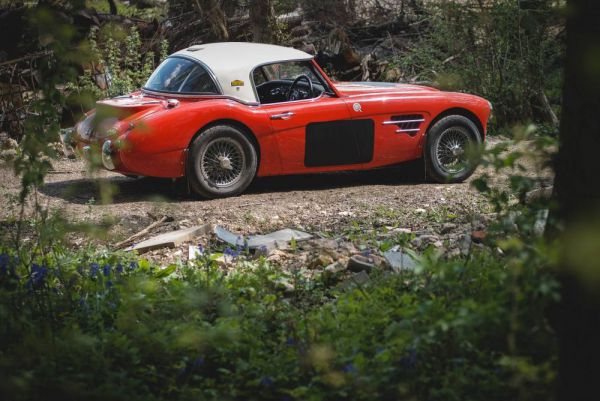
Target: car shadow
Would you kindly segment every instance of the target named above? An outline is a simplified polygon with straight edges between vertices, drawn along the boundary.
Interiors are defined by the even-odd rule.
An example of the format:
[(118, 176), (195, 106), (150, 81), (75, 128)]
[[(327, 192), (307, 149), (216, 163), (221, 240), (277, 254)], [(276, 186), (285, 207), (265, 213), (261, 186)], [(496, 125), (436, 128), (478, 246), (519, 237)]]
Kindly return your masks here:
[[(89, 204), (101, 201), (104, 194), (109, 194), (110, 203), (116, 204), (144, 201), (163, 201), (167, 202), (196, 201), (204, 200), (189, 193), (184, 179), (177, 180), (146, 177), (142, 178), (131, 178), (123, 176), (113, 176), (99, 179), (87, 178), (48, 182), (40, 188), (40, 192), (50, 197), (60, 198), (74, 204)], [(416, 161), (397, 166), (372, 170), (269, 177), (257, 178), (244, 193), (249, 194), (256, 194), (311, 190), (322, 190), (370, 185), (409, 185), (423, 183), (424, 179), (422, 166)]]

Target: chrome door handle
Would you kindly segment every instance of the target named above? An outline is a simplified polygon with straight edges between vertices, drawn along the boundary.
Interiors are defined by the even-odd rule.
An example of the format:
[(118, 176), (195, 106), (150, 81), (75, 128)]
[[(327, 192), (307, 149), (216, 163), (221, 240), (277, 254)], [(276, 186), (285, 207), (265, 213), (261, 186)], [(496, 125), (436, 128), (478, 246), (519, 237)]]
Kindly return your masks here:
[(285, 113), (273, 115), (270, 116), (271, 120), (287, 120), (294, 116), (294, 113), (292, 112), (285, 112)]

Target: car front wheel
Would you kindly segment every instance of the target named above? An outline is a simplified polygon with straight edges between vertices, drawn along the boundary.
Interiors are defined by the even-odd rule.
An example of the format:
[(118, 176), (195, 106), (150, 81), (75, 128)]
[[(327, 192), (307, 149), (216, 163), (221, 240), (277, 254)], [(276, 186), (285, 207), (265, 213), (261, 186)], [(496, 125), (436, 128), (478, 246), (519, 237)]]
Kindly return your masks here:
[(211, 199), (238, 195), (248, 187), (254, 178), (257, 168), (257, 156), (255, 148), (246, 135), (236, 127), (228, 125), (218, 125), (209, 128), (196, 137), (190, 146), (187, 169), (188, 179), (192, 190), (203, 197)]
[(475, 170), (479, 161), (479, 156), (482, 140), (477, 126), (469, 119), (460, 115), (450, 115), (439, 120), (431, 127), (427, 135), (424, 153), (427, 177), (433, 181), (441, 183), (452, 183), (461, 182), (468, 178)]

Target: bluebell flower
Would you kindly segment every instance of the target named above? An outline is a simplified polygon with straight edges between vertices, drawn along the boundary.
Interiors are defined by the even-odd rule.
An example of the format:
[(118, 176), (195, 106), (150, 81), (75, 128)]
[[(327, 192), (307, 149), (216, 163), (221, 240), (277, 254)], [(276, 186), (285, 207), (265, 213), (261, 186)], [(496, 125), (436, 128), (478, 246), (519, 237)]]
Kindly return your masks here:
[(105, 285), (107, 289), (108, 288), (111, 288), (113, 286), (113, 282), (110, 280), (108, 280)]
[(261, 379), (261, 384), (266, 387), (268, 387), (272, 386), (274, 382), (272, 378), (268, 376), (266, 376)]
[(33, 264), (31, 270), (31, 276), (34, 281), (34, 284), (39, 284), (43, 282), (46, 277), (48, 273), (48, 269), (44, 266), (36, 265), (38, 264)]
[(78, 303), (80, 308), (85, 309), (87, 309), (87, 301), (82, 297), (81, 296)]
[(352, 373), (352, 374), (357, 372), (357, 370), (355, 366), (351, 363), (347, 364), (341, 369), (345, 372), (348, 373)]
[(8, 270), (8, 266), (10, 261), (10, 258), (8, 254), (4, 253), (2, 254), (0, 254), (0, 273), (5, 274), (6, 274)]
[(291, 337), (287, 338), (285, 345), (286, 344), (288, 346), (292, 346), (296, 343), (295, 342), (294, 338)]
[(96, 278), (97, 275), (99, 270), (99, 266), (98, 263), (92, 263), (90, 266), (90, 277), (92, 278)]
[(133, 270), (137, 269), (138, 265), (139, 264), (135, 261), (134, 261), (132, 262), (131, 262), (129, 266), (129, 270)]
[(198, 253), (201, 255), (203, 255), (205, 251), (204, 247), (200, 244), (198, 244)]
[(103, 267), (103, 272), (104, 276), (109, 276), (111, 271), (111, 267), (110, 264), (105, 264)]
[(404, 367), (408, 369), (414, 369), (417, 364), (417, 355), (416, 350), (412, 349), (410, 349), (407, 355), (406, 355), (400, 359), (400, 364)]
[(227, 256), (231, 257), (232, 259), (236, 259), (239, 255), (240, 254), (239, 251), (236, 251), (230, 248), (230, 247), (226, 247), (224, 251), (224, 255)]
[(123, 267), (121, 263), (118, 263), (115, 269), (117, 273), (123, 273)]
[(195, 367), (199, 367), (203, 365), (204, 365), (205, 361), (204, 357), (200, 356), (195, 359), (192, 364)]
[(33, 264), (31, 268), (31, 274), (25, 285), (25, 286), (29, 291), (36, 287), (42, 285), (48, 273), (48, 269), (44, 266), (36, 265), (38, 264)]

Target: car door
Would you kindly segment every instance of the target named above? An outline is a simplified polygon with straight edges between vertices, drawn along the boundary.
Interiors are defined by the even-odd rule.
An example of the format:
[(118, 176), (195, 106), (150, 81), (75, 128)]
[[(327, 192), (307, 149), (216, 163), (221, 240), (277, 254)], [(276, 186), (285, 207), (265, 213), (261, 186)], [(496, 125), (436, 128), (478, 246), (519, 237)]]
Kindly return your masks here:
[(293, 101), (265, 105), (261, 106), (270, 120), (273, 132), (277, 141), (282, 162), (282, 173), (286, 174), (301, 173), (309, 171), (329, 171), (354, 162), (348, 157), (347, 143), (344, 139), (343, 125), (351, 122), (349, 112), (344, 102), (338, 98), (324, 95), (319, 98)]

